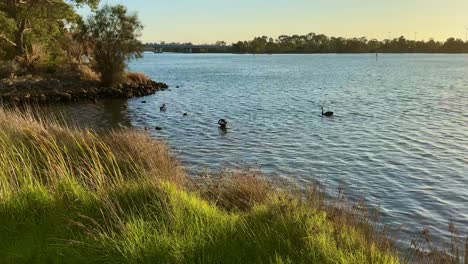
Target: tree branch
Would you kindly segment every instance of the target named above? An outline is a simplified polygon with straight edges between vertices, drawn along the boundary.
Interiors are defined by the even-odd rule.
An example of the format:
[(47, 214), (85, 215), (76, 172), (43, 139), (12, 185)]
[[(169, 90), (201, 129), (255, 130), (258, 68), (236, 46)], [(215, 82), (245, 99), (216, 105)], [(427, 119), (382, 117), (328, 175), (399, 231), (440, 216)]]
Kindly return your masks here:
[(8, 43), (14, 46), (15, 47), (17, 46), (15, 42), (12, 41), (3, 34), (0, 34), (0, 39), (2, 39), (6, 41)]

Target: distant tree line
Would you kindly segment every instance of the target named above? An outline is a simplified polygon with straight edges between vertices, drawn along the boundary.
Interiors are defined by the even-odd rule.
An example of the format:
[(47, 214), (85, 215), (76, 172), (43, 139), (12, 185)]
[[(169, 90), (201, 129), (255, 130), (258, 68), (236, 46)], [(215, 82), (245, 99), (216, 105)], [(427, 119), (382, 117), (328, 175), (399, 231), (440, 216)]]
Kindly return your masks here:
[[(185, 48), (181, 46), (215, 46), (220, 48), (215, 48), (213, 47), (209, 49), (199, 48), (192, 48), (192, 53), (221, 53), (232, 52), (231, 47), (231, 46), (226, 45), (228, 44), (224, 41), (218, 41), (214, 44), (212, 43), (194, 44), (191, 42), (169, 42), (161, 41), (160, 43), (152, 42), (145, 43), (145, 45), (164, 45), (175, 46), (173, 47), (165, 47), (163, 51), (166, 52), (183, 53), (185, 52)], [(175, 47), (179, 45), (181, 47)], [(149, 49), (145, 50), (149, 52)]]
[(376, 39), (368, 39), (364, 37), (356, 38), (329, 37), (322, 34), (310, 33), (306, 35), (282, 35), (275, 39), (265, 36), (257, 37), (250, 41), (240, 41), (232, 45), (232, 53), (256, 53), (260, 54), (265, 53), (468, 53), (468, 43), (460, 39), (450, 38), (443, 42), (432, 40), (426, 41), (422, 41), (409, 40), (402, 36), (398, 38), (380, 41)]

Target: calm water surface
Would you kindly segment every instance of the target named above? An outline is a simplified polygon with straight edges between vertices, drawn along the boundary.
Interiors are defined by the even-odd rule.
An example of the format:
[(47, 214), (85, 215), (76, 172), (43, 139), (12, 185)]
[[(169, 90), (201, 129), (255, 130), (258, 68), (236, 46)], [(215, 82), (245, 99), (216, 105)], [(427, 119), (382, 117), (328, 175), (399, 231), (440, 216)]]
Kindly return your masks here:
[[(310, 182), (316, 180), (326, 182), (329, 190), (341, 184), (355, 197), (364, 195), (369, 203), (379, 208), (386, 223), (394, 226), (405, 225), (408, 230), (418, 230), (429, 226), (434, 236), (446, 236), (448, 222), (453, 221), (461, 231), (468, 235), (468, 55), (380, 55), (377, 62), (374, 55), (275, 55), (271, 56), (180, 54), (147, 54), (143, 59), (132, 63), (130, 69), (145, 73), (155, 79), (169, 84), (172, 89), (143, 99), (133, 99), (127, 102), (109, 102), (69, 106), (62, 109), (70, 116), (92, 126), (131, 125), (137, 127), (163, 127), (161, 132), (151, 131), (154, 137), (166, 140), (176, 155), (193, 174), (203, 170), (217, 170), (242, 166), (258, 167), (272, 177), (281, 177), (298, 182)], [(216, 122), (220, 118), (227, 118), (230, 128), (226, 134), (218, 130)], [(323, 119), (320, 115), (320, 106), (335, 112), (335, 117)], [(163, 113), (158, 110), (162, 103), (168, 104), (168, 111)], [(129, 104), (126, 110), (119, 104)]]

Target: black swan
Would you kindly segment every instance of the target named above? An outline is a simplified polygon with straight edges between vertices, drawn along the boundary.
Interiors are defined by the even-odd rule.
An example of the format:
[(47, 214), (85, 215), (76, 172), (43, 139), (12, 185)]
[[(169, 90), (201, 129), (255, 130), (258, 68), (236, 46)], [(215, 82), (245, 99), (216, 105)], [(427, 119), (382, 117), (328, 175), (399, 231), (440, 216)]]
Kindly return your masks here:
[(218, 123), (220, 127), (220, 129), (226, 129), (227, 127), (228, 122), (224, 119), (220, 119), (219, 121), (218, 119)]
[(166, 104), (164, 104), (160, 107), (160, 111), (164, 112), (165, 111), (167, 110)]
[(325, 108), (321, 107), (322, 112), (322, 116), (330, 117), (334, 115), (334, 113), (329, 111), (325, 112), (324, 113), (324, 109)]

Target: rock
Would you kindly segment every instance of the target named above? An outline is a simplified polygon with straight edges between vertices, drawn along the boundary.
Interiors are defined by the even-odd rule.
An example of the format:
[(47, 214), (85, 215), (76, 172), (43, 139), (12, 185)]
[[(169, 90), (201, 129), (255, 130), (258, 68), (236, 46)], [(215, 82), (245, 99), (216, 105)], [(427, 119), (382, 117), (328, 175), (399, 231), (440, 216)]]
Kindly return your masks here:
[(110, 97), (122, 97), (123, 93), (121, 89), (117, 88), (110, 88), (107, 92)]
[(61, 93), (60, 96), (61, 96), (62, 100), (67, 101), (71, 101), (72, 99), (72, 98), (71, 94), (67, 93)]
[(29, 81), (25, 81), (23, 82), (17, 83), (16, 86), (18, 89), (23, 90), (31, 90), (32, 88), (32, 83)]
[(61, 87), (61, 83), (60, 80), (52, 79), (54, 80), (50, 80), (49, 82), (49, 86), (56, 88), (57, 88)]
[[(5, 103), (12, 102), (34, 102), (36, 101), (41, 103), (52, 102), (87, 101), (92, 101), (96, 102), (98, 99), (109, 98), (130, 98), (150, 95), (160, 90), (167, 89), (167, 85), (163, 83), (159, 83), (152, 81), (141, 83), (120, 84), (112, 87), (100, 87), (98, 82), (94, 81), (61, 80), (55, 79), (38, 79), (31, 76), (0, 80), (0, 89), (3, 95), (2, 98)], [(148, 103), (144, 99), (141, 103)]]

